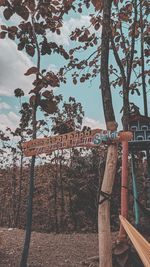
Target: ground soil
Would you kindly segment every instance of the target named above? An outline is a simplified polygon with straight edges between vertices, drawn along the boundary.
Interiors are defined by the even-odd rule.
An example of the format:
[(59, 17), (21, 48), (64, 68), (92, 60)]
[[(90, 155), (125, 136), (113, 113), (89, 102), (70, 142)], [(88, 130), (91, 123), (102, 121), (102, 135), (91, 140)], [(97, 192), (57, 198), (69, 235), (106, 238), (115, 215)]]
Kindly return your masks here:
[[(33, 232), (32, 234), (28, 264), (29, 267), (78, 267), (83, 266), (98, 267), (98, 260), (95, 258), (98, 254), (98, 245), (97, 234), (50, 234)], [(23, 245), (24, 239), (24, 231), (19, 229), (12, 229), (0, 228), (0, 267), (19, 267), (19, 264)], [(91, 261), (90, 257), (94, 257), (95, 259)]]

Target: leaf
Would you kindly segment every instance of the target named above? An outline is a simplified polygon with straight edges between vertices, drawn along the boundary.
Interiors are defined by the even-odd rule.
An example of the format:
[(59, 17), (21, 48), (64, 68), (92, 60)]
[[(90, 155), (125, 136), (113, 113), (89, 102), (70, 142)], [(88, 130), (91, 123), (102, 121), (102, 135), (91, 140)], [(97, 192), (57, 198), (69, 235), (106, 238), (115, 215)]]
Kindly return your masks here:
[(50, 86), (54, 87), (58, 87), (59, 85), (59, 80), (57, 76), (57, 75), (52, 72), (48, 72), (46, 76), (45, 75), (46, 80)]
[(103, 1), (101, 0), (91, 0), (91, 1), (94, 6), (96, 11), (102, 11), (103, 7)]
[(10, 28), (9, 26), (9, 30), (12, 32), (17, 33), (18, 29), (16, 26), (11, 26)]
[(81, 13), (82, 13), (82, 8), (80, 8), (82, 7), (78, 8), (78, 12)]
[(6, 37), (6, 33), (8, 33), (3, 31), (1, 32), (0, 33), (0, 39), (4, 39)]
[(73, 78), (73, 82), (76, 86), (77, 82), (77, 79), (75, 78)]
[(32, 57), (34, 56), (35, 52), (35, 51), (34, 47), (30, 45), (26, 45), (26, 51), (28, 54), (29, 55)]
[(29, 13), (28, 9), (24, 6), (17, 6), (15, 9), (16, 13), (25, 20), (28, 20), (29, 14)]
[(8, 36), (11, 40), (15, 40), (15, 35), (13, 33), (9, 32), (8, 35)]
[(27, 0), (26, 3), (27, 7), (32, 11), (34, 11), (35, 7), (35, 0)]
[(24, 96), (24, 93), (22, 89), (18, 88), (14, 90), (15, 97), (19, 97)]
[(139, 97), (141, 95), (139, 90), (137, 89), (135, 89), (136, 92)]
[(123, 13), (119, 13), (119, 19), (123, 21), (126, 21), (127, 22), (129, 18), (127, 14)]
[(119, 42), (120, 40), (121, 35), (120, 37), (120, 35), (115, 38), (115, 42)]
[(85, 81), (85, 77), (83, 75), (80, 79), (80, 82), (84, 82)]
[(18, 45), (18, 50), (20, 51), (24, 49), (25, 43), (24, 42), (20, 42)]
[(1, 27), (0, 25), (1, 29), (5, 31), (6, 29), (7, 31), (7, 27), (5, 25), (1, 25)]
[(43, 110), (44, 111), (48, 113), (48, 114), (52, 114), (56, 112), (57, 110), (57, 103), (55, 101), (44, 99), (45, 100), (41, 100), (39, 104)]
[(14, 13), (12, 9), (10, 8), (6, 8), (3, 13), (6, 20), (9, 20), (10, 18), (13, 14)]
[(6, 6), (7, 3), (6, 0), (0, 0), (0, 6)]
[(114, 5), (117, 6), (119, 1), (120, 0), (114, 0)]
[(150, 56), (150, 49), (144, 49), (145, 56), (148, 57)]
[(97, 22), (94, 26), (95, 30), (98, 30), (100, 28), (100, 24), (98, 23)]
[(43, 92), (42, 95), (43, 96), (46, 98), (51, 99), (52, 99), (52, 95), (50, 91), (47, 90)]
[(36, 67), (31, 67), (31, 69), (30, 67), (24, 75), (29, 76), (27, 75), (37, 74), (38, 72), (38, 68)]

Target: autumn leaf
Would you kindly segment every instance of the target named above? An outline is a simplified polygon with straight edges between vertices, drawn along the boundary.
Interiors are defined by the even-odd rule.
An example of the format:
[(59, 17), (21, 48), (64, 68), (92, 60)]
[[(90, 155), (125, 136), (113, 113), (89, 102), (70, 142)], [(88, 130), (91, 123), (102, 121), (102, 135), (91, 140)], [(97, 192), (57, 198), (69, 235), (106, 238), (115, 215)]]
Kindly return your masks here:
[(123, 21), (126, 21), (127, 23), (128, 19), (129, 19), (128, 14), (123, 13), (119, 13), (119, 19)]
[(96, 31), (100, 28), (100, 24), (98, 23), (97, 22), (94, 26), (94, 27)]
[(46, 76), (45, 75), (46, 80), (50, 86), (54, 87), (58, 87), (59, 85), (59, 80), (57, 76), (55, 76), (57, 75), (52, 72), (48, 72)]
[(84, 82), (85, 81), (85, 77), (83, 75), (80, 79), (80, 82)]
[(3, 13), (6, 20), (9, 20), (10, 18), (13, 14), (13, 10), (10, 8), (6, 8)]
[(20, 42), (18, 45), (18, 50), (20, 51), (24, 49), (25, 43), (24, 42)]
[(75, 78), (73, 78), (73, 82), (76, 86), (77, 82), (77, 79)]
[(26, 51), (28, 54), (29, 55), (32, 57), (34, 56), (35, 52), (35, 51), (34, 47), (30, 45), (26, 45)]
[(7, 31), (7, 27), (5, 25), (1, 25), (1, 27), (0, 25), (1, 29), (5, 31), (6, 29)]
[(22, 89), (18, 88), (14, 90), (14, 93), (16, 97), (19, 97), (24, 96), (24, 93)]
[(2, 31), (1, 33), (0, 31), (0, 39), (4, 39), (6, 36), (6, 32)]
[(35, 7), (35, 0), (27, 0), (26, 3), (27, 7), (32, 11), (34, 11)]
[(52, 95), (50, 91), (47, 90), (43, 92), (42, 95), (43, 96), (46, 98), (51, 99), (52, 99)]
[(28, 9), (24, 6), (16, 6), (15, 11), (17, 14), (25, 20), (28, 20), (29, 14), (29, 13)]
[(8, 36), (11, 40), (15, 40), (15, 35), (13, 33), (9, 32), (8, 35)]
[(6, 6), (6, 2), (7, 4), (6, 0), (0, 0), (0, 6)]
[(38, 72), (38, 68), (36, 67), (31, 67), (31, 69), (30, 67), (24, 75), (28, 76), (33, 74), (37, 74)]
[(114, 4), (116, 7), (118, 3), (120, 1), (118, 0), (114, 0)]
[(96, 11), (102, 11), (103, 7), (103, 0), (91, 0), (91, 1), (94, 6)]
[(54, 101), (46, 99), (41, 99), (39, 104), (43, 110), (49, 114), (52, 114), (56, 112), (57, 110), (57, 103)]

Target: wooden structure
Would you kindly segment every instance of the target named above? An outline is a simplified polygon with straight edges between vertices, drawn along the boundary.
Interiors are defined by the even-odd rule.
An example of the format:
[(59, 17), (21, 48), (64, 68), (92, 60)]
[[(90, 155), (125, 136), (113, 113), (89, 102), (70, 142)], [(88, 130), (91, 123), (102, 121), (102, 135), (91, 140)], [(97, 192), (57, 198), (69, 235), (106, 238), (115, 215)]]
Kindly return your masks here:
[[(150, 146), (150, 118), (139, 114), (130, 115), (128, 130), (133, 133), (133, 137), (128, 143), (125, 141), (123, 142), (122, 159), (122, 172), (121, 193), (121, 215), (126, 218), (128, 218), (128, 151), (131, 152), (131, 171), (132, 175), (133, 193), (134, 201), (135, 221), (135, 225), (138, 226), (140, 217), (139, 213), (139, 209), (137, 201), (138, 199), (138, 193), (136, 179), (136, 172), (135, 159), (134, 154), (138, 151), (146, 151), (147, 155), (148, 165), (148, 172), (149, 186), (148, 190), (149, 208), (150, 206), (150, 158), (149, 154)], [(121, 224), (120, 229), (119, 236), (119, 240), (121, 240), (125, 238), (125, 232)]]
[(129, 140), (129, 149), (133, 151), (140, 150), (146, 150), (150, 149), (150, 117), (148, 117), (140, 115), (130, 115), (128, 130), (132, 132), (133, 134), (133, 138), (130, 142)]
[(123, 216), (119, 216), (119, 217), (124, 228), (133, 244), (143, 263), (145, 267), (149, 267), (150, 265), (150, 243), (148, 243), (148, 241), (133, 227)]
[[(22, 148), (25, 156), (29, 156), (38, 155), (44, 153), (49, 154), (56, 150), (62, 149), (66, 149), (74, 147), (97, 147), (103, 144), (111, 144), (119, 142), (122, 142), (123, 151), (122, 158), (122, 189), (121, 194), (122, 198), (121, 203), (121, 214), (123, 214), (126, 218), (128, 214), (127, 195), (127, 189), (128, 183), (127, 185), (128, 168), (127, 163), (128, 165), (128, 141), (132, 139), (132, 133), (128, 131), (129, 132), (122, 132), (110, 131), (97, 129), (87, 131), (79, 132), (73, 132), (55, 136), (43, 138), (36, 139), (26, 142), (22, 143)], [(113, 182), (110, 183), (106, 182), (102, 184), (102, 188), (100, 188), (100, 193), (101, 193), (99, 201), (98, 218), (101, 214), (100, 205), (102, 204), (104, 208), (105, 212), (105, 218), (99, 220), (99, 229), (105, 226), (105, 222), (104, 224), (102, 220), (107, 221), (109, 206), (109, 202), (104, 201), (110, 199), (112, 188)], [(112, 172), (114, 180), (116, 167), (114, 163), (118, 162), (117, 161), (117, 146), (113, 145), (109, 151), (108, 159), (106, 162), (107, 167), (105, 172), (104, 177), (111, 177)], [(99, 240), (102, 240), (99, 243), (99, 250), (101, 251), (107, 249), (104, 245), (105, 242), (102, 242), (103, 238), (107, 238), (101, 233), (104, 232), (99, 230)], [(116, 158), (115, 159), (110, 155), (114, 154)], [(121, 234), (124, 233), (122, 227)], [(109, 228), (107, 233), (109, 236)], [(111, 254), (107, 256), (111, 258)], [(108, 179), (103, 179), (106, 181)]]
[(69, 133), (42, 138), (36, 139), (22, 143), (22, 148), (25, 156), (30, 156), (42, 154), (44, 153), (49, 154), (56, 150), (62, 149), (66, 149), (76, 147), (96, 147), (101, 145), (102, 144), (109, 144), (115, 142), (121, 142), (127, 140), (127, 141), (131, 139), (132, 137), (132, 133), (128, 132), (116, 132), (99, 129), (92, 129), (94, 130), (82, 131), (76, 131)]

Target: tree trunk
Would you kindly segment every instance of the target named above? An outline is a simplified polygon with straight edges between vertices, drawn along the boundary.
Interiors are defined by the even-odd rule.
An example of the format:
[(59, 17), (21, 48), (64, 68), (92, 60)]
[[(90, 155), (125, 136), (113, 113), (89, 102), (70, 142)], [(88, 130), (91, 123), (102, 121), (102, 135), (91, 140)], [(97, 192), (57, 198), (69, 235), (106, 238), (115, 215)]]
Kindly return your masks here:
[[(64, 205), (65, 207), (64, 202), (64, 194), (63, 181), (62, 166), (62, 159), (60, 159), (60, 167), (59, 165), (60, 169), (60, 184), (61, 198), (61, 220), (60, 218), (61, 226), (61, 230), (63, 233), (64, 229), (64, 210), (65, 212)], [(62, 155), (63, 157), (63, 152)]]
[(57, 156), (55, 155), (55, 166), (56, 170), (54, 178), (54, 212), (55, 228), (55, 232), (58, 233), (59, 233), (59, 229), (58, 218), (58, 209), (57, 205), (58, 199), (58, 193), (57, 195), (58, 189), (58, 158), (56, 158)]
[[(107, 127), (107, 129), (115, 131), (117, 127), (115, 120), (115, 116), (112, 101), (109, 78), (108, 70), (109, 56), (109, 45), (111, 33), (110, 19), (111, 15), (111, 8), (112, 0), (106, 0), (102, 2), (104, 3), (103, 12), (102, 38), (101, 51), (101, 85), (103, 105), (104, 114)], [(99, 203), (98, 214), (98, 221), (99, 243), (99, 267), (112, 267), (112, 251), (110, 225), (110, 204), (108, 199), (105, 199), (103, 203)], [(104, 198), (101, 194), (104, 193), (104, 195), (111, 194), (116, 170), (117, 158), (117, 145), (110, 145), (108, 148), (107, 158), (106, 163), (104, 175), (102, 185), (100, 192), (101, 192), (100, 197), (99, 202)]]
[(57, 204), (57, 176), (55, 177), (54, 186), (54, 213), (55, 227), (55, 232), (58, 233), (59, 233), (58, 219)]
[(18, 201), (18, 205), (16, 215), (16, 219), (15, 224), (17, 228), (19, 224), (20, 215), (20, 211), (22, 196), (22, 188), (23, 172), (23, 152), (21, 152), (20, 166), (19, 179), (19, 192)]
[[(28, 200), (27, 213), (26, 230), (26, 234), (25, 239), (24, 246), (22, 254), (21, 262), (20, 263), (20, 267), (27, 267), (27, 262), (29, 251), (30, 241), (31, 237), (32, 225), (32, 216), (33, 204), (34, 186), (35, 166), (35, 164), (36, 156), (32, 156), (30, 169), (29, 184), (29, 191)], [(40, 50), (36, 34), (35, 29), (35, 21), (34, 17), (35, 13), (33, 13), (31, 18), (32, 24), (33, 35), (34, 41), (37, 51), (37, 66), (38, 72), (36, 75), (36, 86), (38, 86), (38, 82), (40, 69)], [(36, 139), (37, 131), (37, 126), (36, 115), (38, 103), (39, 96), (39, 92), (38, 90), (35, 94), (35, 101), (32, 105), (32, 119), (33, 131), (32, 138), (33, 140)]]
[[(102, 204), (99, 204), (98, 213), (98, 222), (99, 242), (99, 266), (102, 267), (112, 267), (112, 244), (111, 240), (110, 221), (110, 204), (109, 200), (105, 200)], [(106, 164), (103, 181), (101, 189), (101, 191), (107, 193), (107, 194), (111, 194), (115, 176), (116, 171), (117, 157), (117, 145), (109, 145), (108, 150)], [(104, 198), (101, 194), (99, 199), (101, 202)]]
[[(36, 156), (32, 156), (30, 169), (29, 182), (29, 186), (28, 201), (27, 212), (26, 227), (26, 231), (24, 245), (22, 254), (21, 258), (20, 267), (27, 267), (27, 262), (29, 251), (30, 241), (31, 237), (32, 225), (32, 211), (33, 203), (34, 185), (35, 165), (35, 162)], [(36, 137), (36, 107), (37, 106), (33, 107), (33, 139), (37, 138)]]
[(29, 250), (31, 236), (32, 220), (32, 210), (33, 202), (34, 184), (34, 172), (35, 160), (35, 156), (32, 156), (32, 158), (30, 170), (29, 187), (28, 203), (27, 212), (26, 228), (26, 232), (24, 246), (22, 254), (21, 262), (20, 263), (20, 267), (27, 267), (27, 262)]

